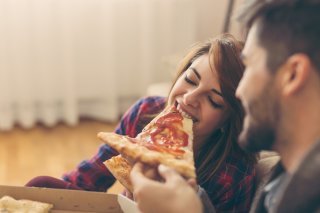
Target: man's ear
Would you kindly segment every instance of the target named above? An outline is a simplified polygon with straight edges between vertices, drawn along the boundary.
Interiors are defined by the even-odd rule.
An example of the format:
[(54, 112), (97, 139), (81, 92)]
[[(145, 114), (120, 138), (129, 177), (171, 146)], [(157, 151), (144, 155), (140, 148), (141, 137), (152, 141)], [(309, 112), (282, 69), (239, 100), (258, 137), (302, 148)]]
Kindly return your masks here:
[(282, 87), (283, 95), (288, 96), (289, 96), (297, 92), (303, 88), (307, 82), (310, 75), (311, 69), (311, 63), (309, 58), (306, 54), (298, 53), (300, 54), (295, 54), (289, 57), (281, 69), (283, 69), (283, 74), (281, 82), (282, 83)]

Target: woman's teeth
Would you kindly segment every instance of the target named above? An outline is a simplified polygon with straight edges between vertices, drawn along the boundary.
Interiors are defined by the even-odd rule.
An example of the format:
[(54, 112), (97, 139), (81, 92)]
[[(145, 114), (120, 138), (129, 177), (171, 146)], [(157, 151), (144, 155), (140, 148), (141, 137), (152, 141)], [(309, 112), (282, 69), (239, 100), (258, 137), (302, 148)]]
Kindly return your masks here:
[(182, 116), (189, 119), (192, 119), (191, 115), (188, 114), (180, 108), (180, 104), (179, 106), (178, 104), (177, 109)]

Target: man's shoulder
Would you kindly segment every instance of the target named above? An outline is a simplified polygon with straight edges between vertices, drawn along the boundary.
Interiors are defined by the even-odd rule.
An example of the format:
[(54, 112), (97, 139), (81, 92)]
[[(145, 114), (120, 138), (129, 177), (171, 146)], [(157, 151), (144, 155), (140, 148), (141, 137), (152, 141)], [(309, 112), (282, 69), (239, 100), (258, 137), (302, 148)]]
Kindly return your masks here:
[(320, 173), (320, 140), (310, 149), (310, 152), (308, 153), (300, 164), (295, 173), (294, 173), (288, 178), (286, 187), (284, 190), (282, 198), (279, 204), (279, 212), (318, 212), (320, 209), (320, 189), (319, 185)]

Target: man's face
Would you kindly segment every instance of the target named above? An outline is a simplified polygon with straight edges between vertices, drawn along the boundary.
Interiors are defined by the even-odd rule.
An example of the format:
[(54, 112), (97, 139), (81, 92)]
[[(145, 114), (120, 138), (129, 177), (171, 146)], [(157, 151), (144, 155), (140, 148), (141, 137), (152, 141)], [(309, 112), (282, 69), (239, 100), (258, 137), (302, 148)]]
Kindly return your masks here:
[(276, 134), (280, 112), (279, 99), (274, 76), (266, 66), (267, 56), (265, 49), (261, 47), (257, 39), (257, 26), (253, 25), (249, 32), (247, 41), (242, 54), (244, 63), (246, 67), (244, 75), (240, 82), (236, 92), (237, 96), (241, 101), (245, 111), (245, 115), (243, 129), (239, 137), (239, 145), (244, 149), (252, 152), (256, 152), (262, 150), (272, 150), (276, 138)]

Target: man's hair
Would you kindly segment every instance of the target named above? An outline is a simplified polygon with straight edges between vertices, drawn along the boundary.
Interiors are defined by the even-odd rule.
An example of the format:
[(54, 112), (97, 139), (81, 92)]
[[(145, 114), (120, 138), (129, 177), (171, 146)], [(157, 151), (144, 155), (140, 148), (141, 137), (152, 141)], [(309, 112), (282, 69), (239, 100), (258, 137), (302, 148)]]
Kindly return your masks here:
[(270, 70), (276, 71), (279, 66), (291, 55), (298, 53), (303, 53), (307, 55), (318, 71), (320, 71), (320, 0), (247, 0), (238, 16), (238, 20), (244, 25), (245, 29), (249, 29), (253, 23), (257, 23), (258, 30), (257, 33), (258, 42), (267, 52), (267, 65)]

